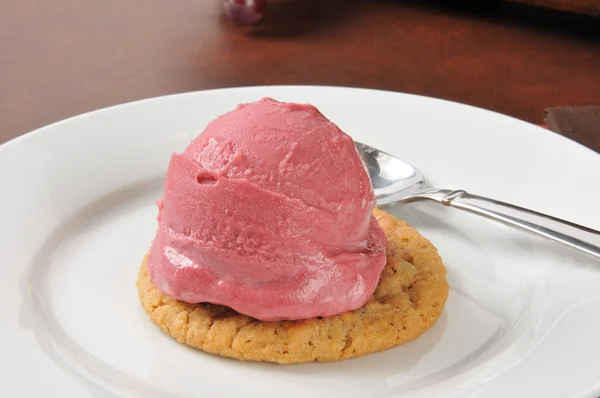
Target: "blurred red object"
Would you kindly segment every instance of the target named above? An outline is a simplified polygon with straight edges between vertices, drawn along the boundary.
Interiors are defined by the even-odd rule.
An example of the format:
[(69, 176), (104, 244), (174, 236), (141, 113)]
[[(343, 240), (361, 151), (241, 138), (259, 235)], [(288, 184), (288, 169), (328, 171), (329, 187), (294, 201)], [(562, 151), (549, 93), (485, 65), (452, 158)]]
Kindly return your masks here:
[(246, 25), (254, 24), (260, 21), (263, 17), (266, 6), (266, 0), (222, 0), (225, 13), (231, 19), (238, 23)]

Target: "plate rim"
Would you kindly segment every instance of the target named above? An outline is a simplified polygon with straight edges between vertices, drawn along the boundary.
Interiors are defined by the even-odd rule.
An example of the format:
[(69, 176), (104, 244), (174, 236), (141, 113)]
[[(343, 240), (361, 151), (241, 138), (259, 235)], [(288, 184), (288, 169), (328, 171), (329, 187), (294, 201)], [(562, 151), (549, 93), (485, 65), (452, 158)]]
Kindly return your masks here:
[(149, 102), (167, 100), (173, 97), (191, 96), (204, 93), (216, 93), (232, 91), (260, 90), (273, 89), (277, 90), (298, 89), (312, 90), (317, 89), (325, 89), (371, 92), (376, 92), (406, 96), (443, 103), (447, 105), (465, 107), (480, 112), (485, 112), (534, 127), (548, 135), (558, 138), (600, 157), (600, 153), (568, 137), (530, 122), (493, 110), (457, 101), (419, 94), (389, 90), (371, 88), (347, 86), (315, 85), (258, 85), (254, 86), (247, 86), (216, 88), (204, 90), (187, 91), (156, 96), (152, 96), (119, 103), (91, 110), (60, 119), (26, 132), (0, 144), (0, 157), (3, 150), (16, 145), (20, 145), (21, 141), (25, 141), (63, 124), (113, 110), (117, 108), (122, 109), (130, 106), (134, 106)]

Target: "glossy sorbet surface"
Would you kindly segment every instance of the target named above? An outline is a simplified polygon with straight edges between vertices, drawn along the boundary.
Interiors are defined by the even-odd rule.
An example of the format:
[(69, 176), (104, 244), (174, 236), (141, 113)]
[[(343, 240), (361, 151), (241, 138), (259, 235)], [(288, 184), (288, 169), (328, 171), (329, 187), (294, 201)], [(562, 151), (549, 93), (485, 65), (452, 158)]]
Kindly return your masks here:
[(319, 316), (330, 316), (361, 307), (374, 292), (386, 260), (384, 234), (371, 213), (375, 202), (369, 178), (351, 139), (312, 106), (279, 102), (266, 98), (257, 102), (241, 105), (210, 123), (182, 154), (173, 154), (167, 172), (164, 197), (159, 202), (158, 229), (151, 248), (149, 267), (150, 276), (160, 291), (176, 299), (192, 303), (203, 302), (225, 305), (239, 312), (264, 321), (301, 319)]

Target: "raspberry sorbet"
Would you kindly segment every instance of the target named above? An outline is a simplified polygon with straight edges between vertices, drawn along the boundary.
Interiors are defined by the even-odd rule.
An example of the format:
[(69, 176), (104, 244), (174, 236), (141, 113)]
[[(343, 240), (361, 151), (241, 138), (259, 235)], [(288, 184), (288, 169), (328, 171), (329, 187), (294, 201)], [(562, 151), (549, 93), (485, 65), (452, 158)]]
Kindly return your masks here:
[(161, 292), (179, 300), (191, 303), (206, 302), (227, 306), (241, 313), (265, 321), (290, 320), (330, 316), (362, 307), (374, 292), (386, 260), (386, 237), (372, 214), (375, 200), (368, 175), (351, 139), (313, 106), (281, 102), (266, 98), (256, 102), (239, 105), (236, 109), (217, 118), (181, 153), (172, 154), (166, 177), (164, 195), (158, 203), (158, 228), (151, 249), (148, 265), (151, 278)]

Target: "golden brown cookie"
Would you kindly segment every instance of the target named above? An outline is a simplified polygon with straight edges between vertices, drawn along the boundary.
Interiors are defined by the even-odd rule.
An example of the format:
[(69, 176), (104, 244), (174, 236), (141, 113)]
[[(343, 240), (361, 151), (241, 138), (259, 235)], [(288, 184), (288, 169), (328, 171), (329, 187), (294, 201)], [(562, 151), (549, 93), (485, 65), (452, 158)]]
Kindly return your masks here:
[(434, 246), (406, 223), (376, 208), (373, 212), (388, 238), (387, 262), (375, 293), (364, 306), (357, 310), (326, 318), (316, 318), (299, 321), (264, 322), (238, 313), (226, 307), (204, 303), (192, 304), (181, 302), (159, 292), (148, 275), (146, 255), (139, 272), (137, 284), (140, 300), (152, 322), (180, 342), (212, 354), (248, 361), (266, 361), (284, 364), (316, 361), (325, 362), (350, 358), (388, 349), (414, 339), (430, 328), (439, 318), (448, 296), (449, 288), (446, 279), (446, 270)]

